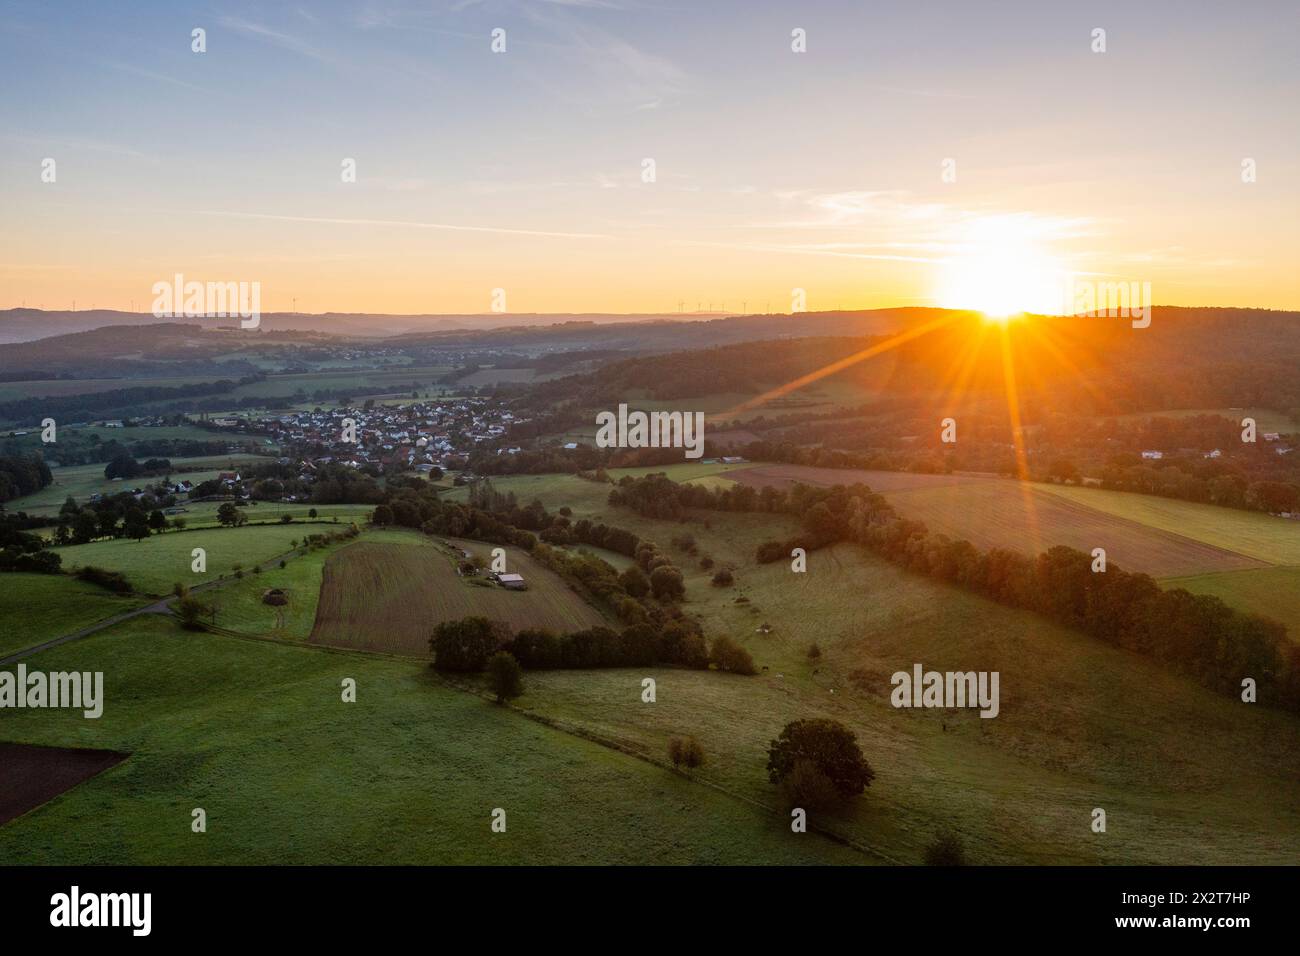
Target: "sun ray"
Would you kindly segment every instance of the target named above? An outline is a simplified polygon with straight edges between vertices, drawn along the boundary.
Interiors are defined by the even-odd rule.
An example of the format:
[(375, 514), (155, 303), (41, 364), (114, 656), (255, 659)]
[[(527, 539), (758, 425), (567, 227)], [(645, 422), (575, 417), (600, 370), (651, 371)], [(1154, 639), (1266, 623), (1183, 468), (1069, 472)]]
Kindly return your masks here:
[(709, 416), (709, 421), (724, 421), (744, 412), (756, 408), (860, 362), (893, 349), (905, 343), (958, 320), (959, 315), (946, 315), (898, 334), (885, 341), (872, 346), (767, 391), (725, 411)]
[(1061, 347), (1051, 340), (1050, 329), (1044, 327), (1041, 323), (1029, 323), (1026, 327), (1034, 337), (1037, 344), (1043, 348), (1061, 365), (1072, 374), (1081, 386), (1098, 401), (1100, 407), (1104, 408), (1111, 404), (1111, 399), (1092, 383), (1090, 376), (1086, 375)]
[(1042, 541), (1033, 489), (1028, 480), (1029, 476), (1021, 420), (1020, 403), (1008, 328), (1004, 325), (999, 328), (1000, 332), (1004, 385), (1017, 472), (1018, 483), (1024, 502), (1029, 534), (1032, 542), (1032, 554), (1036, 555), (1042, 552)]

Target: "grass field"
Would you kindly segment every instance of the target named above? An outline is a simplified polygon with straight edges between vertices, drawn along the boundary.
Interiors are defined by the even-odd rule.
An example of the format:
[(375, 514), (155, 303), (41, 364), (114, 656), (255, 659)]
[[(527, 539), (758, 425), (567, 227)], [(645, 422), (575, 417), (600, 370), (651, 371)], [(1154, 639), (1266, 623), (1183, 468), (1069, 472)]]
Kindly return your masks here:
[[(310, 637), (312, 643), (419, 656), (429, 655), (428, 639), (437, 623), (478, 615), (506, 622), (513, 628), (544, 627), (567, 633), (607, 622), (560, 578), (517, 549), (507, 548), (507, 570), (524, 575), (528, 591), (509, 591), (481, 578), (462, 578), (456, 571), (457, 558), (432, 539), (410, 533), (402, 543), (369, 539), (341, 548), (326, 561), (315, 627)], [(456, 542), (472, 552), (489, 559), (490, 546), (477, 542)]]
[[(12, 864), (314, 864), (871, 863), (874, 859), (812, 834), (792, 835), (781, 817), (609, 748), (569, 735), (439, 683), (426, 665), (362, 655), (183, 632), (167, 620), (150, 617), (45, 653), (27, 664), (44, 669), (91, 669), (105, 672), (105, 713), (97, 721), (66, 711), (7, 711), (0, 733), (9, 742), (128, 751), (130, 758), (0, 828), (0, 858)], [(494, 808), (506, 810), (507, 832), (493, 834), (489, 825)], [(207, 833), (191, 833), (191, 809), (206, 810)], [(343, 678), (357, 681), (357, 703), (340, 702)]]
[(0, 401), (8, 401), (31, 397), (60, 397), (104, 392), (135, 387), (174, 387), (197, 384), (219, 380), (223, 375), (210, 374), (195, 376), (178, 376), (158, 378), (124, 379), (63, 379), (37, 380), (0, 384)]
[(1294, 589), (1273, 588), (1295, 580), (1290, 572), (1300, 565), (1300, 523), (1257, 513), (1124, 492), (966, 476), (842, 470), (783, 465), (762, 465), (726, 472), (724, 477), (757, 485), (787, 486), (795, 480), (818, 486), (860, 480), (884, 495), (906, 517), (922, 520), (932, 532), (969, 540), (981, 548), (1003, 547), (1034, 554), (1060, 543), (1086, 552), (1104, 546), (1109, 561), (1128, 570), (1149, 573), (1163, 584), (1216, 595), (1234, 607), (1269, 616), (1286, 624), (1294, 637), (1300, 635), (1300, 602)]
[(103, 588), (63, 575), (9, 573), (0, 578), (0, 651), (1, 657), (77, 630), (140, 605), (141, 598), (118, 596)]
[[(28, 666), (105, 670), (105, 718), (90, 722), (63, 712), (15, 712), (0, 727), (4, 741), (129, 751), (131, 758), (0, 829), (0, 856), (20, 862), (625, 862), (918, 862), (937, 829), (954, 828), (975, 863), (1291, 863), (1300, 840), (1300, 807), (1294, 801), (1300, 722), (1294, 716), (1216, 695), (1092, 639), (905, 571), (848, 544), (812, 553), (807, 574), (752, 559), (757, 543), (793, 532), (792, 518), (711, 513), (708, 526), (654, 521), (607, 504), (608, 487), (565, 475), (493, 478), (497, 490), (623, 527), (668, 549), (686, 576), (688, 612), (712, 635), (729, 634), (748, 647), (763, 672), (754, 678), (663, 668), (528, 673), (519, 708), (552, 728), (444, 686), (421, 664), (327, 648), (189, 634), (152, 615), (38, 656)], [(306, 555), (217, 591), (221, 627), (302, 642), (314, 612), (311, 592), (341, 559), (362, 561), (323, 590), (359, 645), (387, 651), (403, 620), (423, 640), (447, 608), (446, 600), (537, 597), (539, 576), (510, 556), (535, 589), (521, 593), (475, 587), (456, 577), (436, 540), (403, 531), (367, 531), (361, 541)], [(867, 856), (810, 835), (791, 845), (777, 806), (764, 772), (766, 745), (789, 719), (831, 716), (854, 730), (878, 778), (850, 808), (817, 815), (813, 821), (875, 851)], [(889, 674), (918, 662), (937, 670), (998, 670), (1002, 713), (993, 721), (969, 711), (907, 711), (889, 707)], [(226, 539), (242, 560), (312, 528), (293, 526), (168, 534), (106, 555), (106, 567), (135, 547), (163, 546), (188, 560), (188, 538)], [(697, 736), (708, 759), (692, 784), (627, 754), (662, 760), (670, 735)], [(686, 529), (717, 563), (735, 568), (735, 587), (711, 588), (709, 573), (668, 544)], [(284, 628), (276, 632), (260, 593), (276, 585), (292, 594)], [(730, 466), (679, 465), (666, 469), (677, 480), (708, 480)], [(499, 805), (510, 813), (508, 837), (490, 836), (487, 815)], [(208, 810), (209, 834), (190, 834), (188, 809)], [(358, 680), (358, 704), (338, 702), (344, 676)], [(657, 679), (657, 703), (640, 702), (641, 679)], [(1094, 806), (1107, 811), (1107, 834), (1088, 828)], [(1208, 580), (1267, 574), (1267, 569), (1204, 576)], [(616, 743), (619, 753), (583, 737)], [(524, 623), (543, 623), (531, 607)]]
[(982, 483), (889, 492), (886, 497), (902, 515), (923, 521), (932, 532), (968, 539), (979, 548), (1003, 547), (1035, 555), (1055, 545), (1065, 545), (1087, 553), (1098, 547), (1106, 549), (1108, 561), (1131, 571), (1140, 571), (1158, 578), (1202, 572), (1232, 570), (1263, 566), (1262, 560), (1182, 534), (1088, 507), (1084, 502), (1051, 494), (1040, 487), (1022, 482), (994, 480)]
[(1266, 616), (1285, 624), (1291, 639), (1300, 642), (1300, 567), (1273, 567), (1260, 569), (1210, 574), (1162, 580), (1161, 584), (1167, 587), (1179, 587), (1195, 593), (1216, 596), (1230, 606)]
[[(752, 515), (710, 515), (711, 528), (688, 526), (702, 552), (735, 567), (736, 588), (711, 588), (707, 572), (686, 565), (687, 612), (700, 618), (709, 634), (728, 633), (748, 646), (764, 673), (752, 679), (672, 670), (647, 671), (659, 679), (658, 704), (635, 707), (640, 671), (531, 673), (527, 708), (657, 754), (670, 736), (689, 726), (711, 758), (701, 776), (753, 799), (773, 799), (763, 771), (765, 745), (788, 719), (825, 715), (844, 721), (855, 731), (879, 776), (853, 811), (828, 820), (835, 828), (901, 861), (916, 862), (936, 829), (950, 825), (964, 837), (969, 857), (980, 863), (1291, 863), (1300, 833), (1300, 811), (1293, 798), (1300, 747), (1300, 723), (1295, 717), (1215, 695), (1134, 655), (889, 565), (850, 545), (813, 553), (807, 575), (794, 575), (784, 563), (757, 566), (752, 558), (756, 543), (789, 531), (778, 519)], [(972, 712), (895, 710), (888, 705), (889, 674), (918, 662), (937, 670), (999, 670), (1002, 714), (984, 721)], [(496, 479), (498, 489), (613, 523), (664, 544), (683, 527), (608, 507), (598, 486), (571, 477)], [(1091, 834), (1088, 814), (1099, 805), (1109, 813), (1108, 834)], [(810, 662), (806, 650), (815, 641), (823, 652), (818, 664)], [(755, 633), (760, 622), (773, 625), (772, 634)]]
[(1300, 522), (1253, 512), (1126, 492), (1051, 485), (1037, 486), (1048, 493), (1102, 512), (1239, 553), (1270, 564), (1283, 565), (1300, 565)]
[(393, 391), (396, 387), (418, 382), (421, 388), (429, 387), (453, 369), (443, 366), (414, 366), (404, 365), (393, 368), (361, 370), (350, 368), (268, 376), (262, 381), (239, 386), (229, 393), (231, 399), (289, 397), (300, 390), (310, 394), (322, 390), (354, 390), (355, 397)]
[[(338, 523), (345, 524), (354, 521), (360, 524), (368, 520), (374, 509), (373, 505), (346, 504), (334, 505), (318, 505), (291, 503), (269, 502), (254, 503), (250, 501), (245, 504), (244, 511), (250, 523), (279, 522), (287, 514), (296, 522), (307, 524), (310, 532), (329, 530), (316, 526), (322, 522), (330, 523), (337, 517)], [(181, 502), (180, 507), (184, 509), (177, 516), (185, 519), (188, 528), (218, 525), (217, 513), (223, 501), (205, 501), (196, 503)], [(318, 516), (312, 519), (310, 512), (314, 507)]]
[[(861, 481), (884, 495), (904, 517), (923, 521), (932, 532), (969, 540), (981, 549), (1000, 547), (1035, 555), (1055, 545), (1066, 545), (1088, 553), (1099, 546), (1106, 549), (1108, 560), (1126, 569), (1163, 577), (1265, 566), (1267, 560), (1229, 545), (1229, 536), (1223, 534), (1211, 542), (1180, 525), (1151, 525), (1141, 518), (1091, 507), (1093, 489), (1065, 489), (1078, 494), (1058, 495), (1056, 487), (1002, 479), (805, 468), (798, 466), (764, 466), (727, 473), (728, 477), (761, 486), (765, 484), (788, 485), (796, 481), (816, 485)], [(1235, 513), (1209, 506), (1191, 506), (1201, 509), (1201, 524), (1218, 528), (1217, 522), (1230, 523)]]
[[(123, 572), (139, 592), (160, 595), (170, 593), (175, 582), (192, 586), (233, 572), (235, 563), (246, 568), (291, 550), (291, 540), (301, 541), (307, 534), (331, 530), (330, 526), (289, 524), (232, 528), (216, 528), (152, 535), (144, 540), (114, 539), (56, 548), (55, 552), (62, 556), (64, 570), (93, 565)], [(206, 550), (206, 572), (197, 574), (192, 569), (192, 551), (195, 547)]]
[(1134, 413), (1116, 417), (1122, 420), (1143, 420), (1160, 417), (1169, 418), (1181, 418), (1205, 415), (1213, 415), (1225, 418), (1237, 423), (1246, 417), (1254, 418), (1259, 432), (1297, 433), (1300, 429), (1300, 425), (1283, 412), (1256, 407), (1246, 408), (1185, 409), (1157, 412)]
[[(33, 515), (56, 514), (68, 496), (72, 496), (79, 504), (84, 505), (93, 493), (111, 494), (156, 482), (161, 479), (145, 477), (115, 481), (104, 477), (105, 463), (52, 468), (53, 483), (40, 491), (7, 502), (5, 506), (10, 512), (25, 511)], [(171, 459), (173, 467), (172, 476), (178, 480), (185, 479), (195, 483), (215, 477), (222, 470), (237, 470), (242, 463), (270, 460), (264, 457), (241, 454), (232, 455)]]
[(456, 385), (460, 387), (470, 386), (495, 385), (504, 383), (515, 384), (529, 383), (536, 380), (536, 370), (531, 368), (516, 369), (506, 368), (483, 368), (457, 380)]

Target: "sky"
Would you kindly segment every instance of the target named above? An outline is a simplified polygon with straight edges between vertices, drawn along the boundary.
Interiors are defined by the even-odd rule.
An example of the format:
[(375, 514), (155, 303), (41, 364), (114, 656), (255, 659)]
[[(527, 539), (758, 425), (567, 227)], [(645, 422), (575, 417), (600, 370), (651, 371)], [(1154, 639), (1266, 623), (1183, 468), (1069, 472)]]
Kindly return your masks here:
[[(922, 305), (1023, 307), (1042, 312), (1061, 282), (1148, 282), (1155, 303), (1300, 309), (1300, 57), (1300, 3), (1286, 2), (927, 2), (540, 0), (309, 3), (0, 2), (0, 307), (149, 309), (156, 281), (260, 282), (263, 311), (433, 313), (526, 312), (787, 311)], [(194, 29), (205, 30), (206, 51), (192, 50)], [(493, 30), (504, 31), (504, 52), (493, 52)], [(344, 181), (344, 161), (355, 160), (355, 182)]]

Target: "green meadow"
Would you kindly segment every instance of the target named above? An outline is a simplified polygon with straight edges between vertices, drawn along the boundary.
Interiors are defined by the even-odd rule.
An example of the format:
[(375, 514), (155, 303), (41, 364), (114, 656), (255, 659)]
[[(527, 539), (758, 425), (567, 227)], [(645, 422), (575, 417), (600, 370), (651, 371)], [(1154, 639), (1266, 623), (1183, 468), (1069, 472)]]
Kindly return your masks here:
[(1300, 567), (1276, 567), (1167, 579), (1160, 582), (1167, 587), (1179, 587), (1195, 593), (1218, 597), (1230, 606), (1267, 616), (1286, 625), (1291, 639), (1300, 642)]
[(1300, 565), (1300, 522), (1254, 512), (1134, 493), (1071, 486), (1034, 485), (1045, 492), (1084, 505), (1089, 508), (1235, 552), (1275, 565)]
[[(336, 864), (871, 863), (879, 860), (814, 834), (793, 835), (779, 816), (637, 758), (541, 724), (480, 697), (442, 685), (426, 665), (381, 657), (186, 632), (169, 621), (149, 616), (28, 660), (30, 667), (104, 671), (104, 714), (94, 721), (70, 711), (15, 711), (4, 719), (5, 740), (129, 751), (129, 759), (0, 828), (0, 859), (14, 864)], [(493, 833), (489, 826), (495, 809), (505, 810), (506, 833)], [(192, 810), (206, 811), (206, 833), (191, 832)], [(356, 703), (341, 700), (344, 679), (356, 681)]]
[[(898, 569), (848, 544), (811, 554), (807, 574), (794, 574), (787, 563), (756, 566), (752, 552), (759, 542), (793, 530), (771, 516), (709, 514), (710, 528), (653, 521), (606, 505), (600, 486), (571, 477), (493, 481), (525, 502), (539, 496), (553, 510), (567, 503), (578, 517), (598, 518), (659, 542), (686, 573), (688, 613), (700, 618), (708, 634), (727, 633), (746, 645), (764, 672), (754, 679), (662, 669), (656, 705), (627, 710), (642, 675), (616, 671), (535, 673), (525, 707), (580, 728), (633, 743), (649, 754), (661, 752), (671, 734), (694, 733), (713, 759), (701, 776), (753, 799), (775, 798), (763, 772), (766, 743), (792, 718), (832, 715), (854, 729), (879, 776), (853, 810), (827, 821), (835, 829), (900, 861), (916, 862), (936, 829), (950, 825), (964, 837), (970, 858), (983, 863), (1286, 863), (1300, 835), (1300, 810), (1291, 798), (1300, 747), (1300, 722), (1292, 716), (1212, 694), (1141, 659), (1042, 620)], [(889, 705), (890, 675), (918, 663), (936, 670), (999, 670), (1002, 713), (988, 721), (971, 712), (896, 710)], [(689, 531), (700, 552), (735, 568), (736, 586), (715, 589), (693, 559), (667, 545), (672, 536)], [(1108, 834), (1092, 834), (1089, 813), (1099, 805), (1109, 813)], [(814, 643), (822, 654), (815, 662), (807, 653)]]
[[(488, 703), (476, 678), (459, 687), (439, 680), (423, 662), (309, 646), (326, 560), (348, 544), (308, 552), (256, 575), (247, 570), (327, 525), (295, 524), (189, 531), (60, 549), (66, 564), (91, 563), (124, 571), (141, 589), (164, 594), (177, 579), (191, 584), (190, 548), (208, 548), (208, 578), (228, 577), (203, 597), (217, 603), (219, 634), (186, 633), (170, 619), (149, 615), (35, 656), (28, 666), (104, 670), (108, 704), (98, 722), (61, 712), (12, 712), (0, 732), (9, 741), (125, 750), (132, 758), (0, 829), (0, 856), (17, 862), (300, 863), (560, 862), (917, 863), (939, 829), (956, 830), (975, 864), (1292, 863), (1300, 832), (1294, 768), (1300, 765), (1300, 722), (1293, 716), (1217, 695), (1092, 639), (892, 566), (849, 544), (811, 553), (807, 573), (753, 561), (758, 543), (792, 533), (794, 520), (782, 516), (714, 513), (686, 524), (656, 521), (607, 505), (609, 486), (565, 475), (495, 477), (497, 489), (631, 530), (665, 549), (684, 573), (688, 597), (682, 608), (712, 636), (727, 634), (748, 648), (761, 672), (752, 677), (666, 668), (528, 672), (525, 693), (510, 709)], [(829, 716), (852, 728), (878, 776), (864, 795), (841, 809), (814, 814), (813, 824), (859, 849), (812, 834), (793, 836), (764, 770), (767, 745), (789, 720)], [(917, 663), (934, 670), (992, 670), (1000, 674), (1000, 714), (988, 721), (973, 711), (894, 709), (889, 676)], [(108, 614), (78, 582), (52, 577), (23, 586), (25, 617), (42, 621), (78, 587), (80, 611), (24, 634), (24, 646)], [(670, 737), (696, 736), (707, 758), (691, 780), (663, 767)], [(713, 480), (730, 466), (683, 464), (614, 474), (667, 470), (676, 480)], [(706, 555), (735, 572), (734, 586), (717, 588), (699, 560)], [(367, 529), (361, 542), (411, 542), (411, 532)], [(261, 600), (273, 586), (291, 595), (281, 616)], [(508, 810), (508, 834), (491, 834), (488, 823), (494, 807)], [(207, 810), (208, 833), (191, 834), (189, 810)], [(355, 705), (338, 699), (345, 676), (359, 682)], [(669, 544), (685, 532), (695, 537), (695, 555)], [(1093, 809), (1106, 810), (1107, 832), (1091, 831)], [(640, 699), (645, 677), (657, 681), (654, 704)]]
[[(217, 527), (156, 534), (139, 541), (123, 538), (67, 546), (54, 549), (63, 559), (63, 569), (69, 571), (81, 566), (95, 566), (123, 572), (138, 592), (155, 595), (169, 594), (176, 582), (191, 586), (233, 574), (238, 564), (247, 572), (256, 563), (263, 562), (290, 551), (294, 540), (301, 542), (306, 534), (331, 530), (331, 526), (315, 525), (276, 524), (233, 529)], [(200, 547), (206, 551), (206, 569), (202, 574), (192, 571), (192, 550)]]
[[(105, 478), (105, 463), (52, 468), (53, 483), (34, 493), (7, 502), (5, 508), (12, 512), (23, 511), (35, 515), (55, 515), (69, 496), (83, 506), (93, 494), (112, 494), (158, 482), (161, 477), (145, 477), (117, 480)], [(240, 454), (233, 455), (170, 459), (173, 467), (171, 474), (174, 480), (189, 480), (196, 484), (216, 477), (220, 471), (238, 470), (241, 464), (268, 460), (263, 457)]]
[(145, 603), (138, 597), (116, 595), (103, 588), (63, 575), (9, 573), (0, 578), (0, 651), (1, 657), (76, 631)]

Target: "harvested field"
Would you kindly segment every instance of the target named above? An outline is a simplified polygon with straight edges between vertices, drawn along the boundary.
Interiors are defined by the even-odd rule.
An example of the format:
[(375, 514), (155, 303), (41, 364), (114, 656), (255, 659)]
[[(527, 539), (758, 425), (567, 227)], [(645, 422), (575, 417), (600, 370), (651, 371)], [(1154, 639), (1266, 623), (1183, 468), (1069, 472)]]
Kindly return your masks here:
[(866, 484), (878, 493), (916, 488), (941, 487), (962, 484), (1000, 482), (998, 478), (963, 475), (941, 475), (905, 472), (828, 468), (782, 464), (772, 464), (749, 467), (723, 472), (722, 477), (760, 488), (770, 486), (781, 488), (797, 483), (813, 486), (828, 486), (858, 483)]
[[(428, 640), (437, 623), (478, 615), (505, 622), (513, 628), (542, 627), (564, 633), (606, 623), (600, 614), (556, 575), (513, 547), (506, 550), (509, 571), (522, 574), (528, 585), (527, 591), (509, 591), (481, 578), (462, 578), (456, 571), (456, 560), (448, 549), (433, 543), (370, 543), (365, 541), (342, 548), (326, 561), (311, 643), (390, 653), (428, 656)], [(486, 557), (491, 547), (477, 542), (455, 542)]]
[(1265, 563), (1254, 558), (1166, 530), (1158, 529), (1066, 500), (1028, 484), (1008, 481), (978, 485), (906, 490), (885, 495), (902, 515), (925, 522), (931, 531), (969, 540), (979, 548), (1001, 547), (1034, 554), (1062, 544), (1087, 553), (1098, 547), (1105, 548), (1109, 561), (1125, 569), (1160, 577), (1264, 567)]
[(725, 477), (761, 487), (765, 485), (787, 486), (796, 482), (824, 486), (861, 482), (884, 495), (903, 517), (923, 521), (932, 532), (968, 540), (981, 549), (1000, 547), (1032, 555), (1062, 544), (1088, 553), (1099, 546), (1106, 549), (1108, 560), (1126, 569), (1163, 577), (1267, 567), (1267, 562), (1235, 551), (1087, 506), (1086, 492), (1070, 500), (1038, 486), (1013, 480), (959, 475), (936, 475), (772, 465), (727, 472)]
[(49, 747), (0, 742), (0, 767), (4, 767), (4, 786), (0, 790), (0, 826), (49, 801), (86, 780), (118, 764), (129, 755), (112, 751)]

